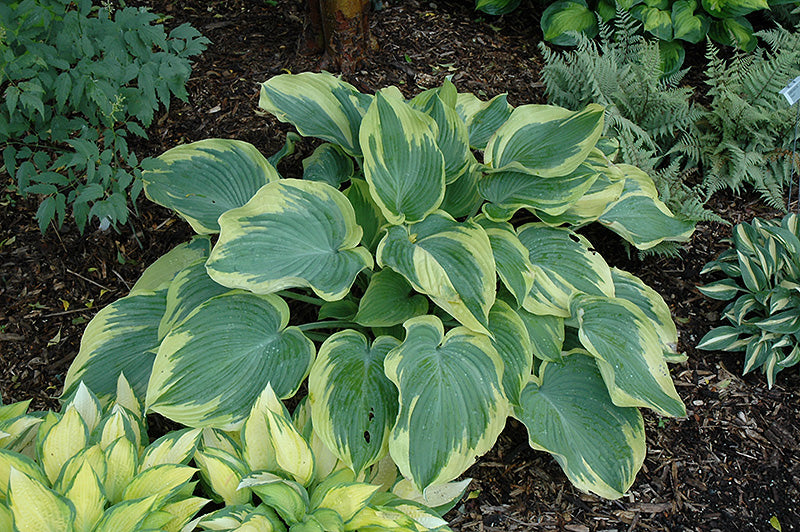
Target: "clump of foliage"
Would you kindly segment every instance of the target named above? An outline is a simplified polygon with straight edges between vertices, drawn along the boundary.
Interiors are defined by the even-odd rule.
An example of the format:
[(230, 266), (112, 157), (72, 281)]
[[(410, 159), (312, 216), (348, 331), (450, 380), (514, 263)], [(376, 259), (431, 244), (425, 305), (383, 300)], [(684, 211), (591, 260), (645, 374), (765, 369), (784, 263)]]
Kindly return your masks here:
[(176, 27), (167, 35), (157, 16), (143, 8), (124, 7), (116, 10), (109, 3), (97, 8), (91, 0), (24, 0), (0, 3), (0, 91), (5, 99), (0, 109), (0, 143), (6, 146), (2, 153), (5, 169), (16, 182), (16, 190), (23, 195), (35, 194), (42, 198), (36, 216), (42, 232), (53, 221), (59, 228), (65, 220), (69, 209), (81, 232), (90, 220), (97, 219), (103, 226), (124, 224), (128, 217), (128, 197), (134, 202), (141, 190), (139, 160), (129, 146), (130, 135), (144, 137), (159, 105), (169, 106), (171, 95), (186, 100), (185, 84), (191, 72), (189, 58), (203, 52), (208, 41), (187, 23)]
[(103, 308), (90, 323), (66, 379), (67, 394), (82, 380), (103, 394), (114, 394), (108, 375), (124, 371), (137, 391), (146, 395), (146, 408), (190, 427), (237, 428), (268, 383), (281, 400), (295, 395), (307, 379), (308, 409), (321, 442), (357, 477), (389, 458), (416, 491), (430, 494), (454, 479), (492, 447), (511, 414), (527, 425), (531, 446), (551, 452), (576, 486), (610, 498), (621, 497), (632, 483), (646, 452), (641, 406), (667, 416), (682, 416), (686, 412), (669, 375), (667, 361), (676, 361), (677, 332), (662, 298), (635, 276), (609, 266), (576, 229), (597, 220), (640, 249), (689, 238), (693, 225), (676, 218), (658, 199), (653, 181), (637, 167), (611, 162), (617, 148), (602, 136), (604, 109), (595, 103), (578, 112), (547, 105), (510, 106), (502, 95), (486, 103), (448, 82), (407, 101), (394, 86), (369, 96), (327, 73), (277, 76), (262, 84), (260, 105), (303, 135), (325, 140), (303, 163), (303, 179), (282, 179), (272, 163), (247, 142), (212, 138), (168, 150), (143, 177), (147, 197), (180, 213), (200, 235), (174, 249), (148, 268), (127, 296)]
[(678, 149), (702, 165), (704, 183), (709, 193), (725, 188), (738, 190), (745, 182), (755, 187), (769, 204), (780, 209), (785, 208), (784, 190), (790, 185), (793, 163), (791, 154), (796, 117), (795, 113), (779, 93), (787, 81), (795, 77), (800, 66), (800, 34), (780, 28), (759, 33), (769, 48), (759, 48), (749, 54), (738, 53), (729, 61), (722, 58), (717, 47), (709, 42), (707, 52), (708, 65), (706, 72), (710, 104), (696, 124), (695, 136), (683, 138)]
[(759, 368), (766, 374), (770, 388), (779, 370), (796, 365), (800, 359), (800, 344), (797, 337), (800, 332), (800, 224), (797, 215), (792, 213), (779, 220), (763, 220), (755, 218), (752, 223), (742, 223), (734, 226), (732, 247), (705, 266), (701, 273), (721, 272), (727, 277), (697, 288), (710, 298), (729, 302), (722, 314), (731, 325), (716, 327), (705, 335), (698, 345), (698, 349), (745, 352), (744, 374)]
[(646, 39), (637, 33), (638, 23), (626, 12), (620, 11), (614, 24), (601, 24), (599, 40), (595, 41), (581, 34), (576, 34), (577, 48), (557, 53), (542, 42), (539, 47), (545, 61), (542, 73), (548, 99), (551, 103), (573, 109), (579, 109), (593, 102), (603, 105), (606, 110), (605, 135), (619, 139), (621, 160), (645, 169), (653, 177), (662, 199), (677, 214), (689, 220), (696, 221), (714, 218), (714, 214), (704, 208), (700, 190), (688, 188), (683, 179), (687, 170), (672, 150), (680, 138), (693, 133), (695, 122), (700, 119), (702, 111), (691, 103), (692, 89), (681, 85), (685, 70), (664, 77), (658, 41)]

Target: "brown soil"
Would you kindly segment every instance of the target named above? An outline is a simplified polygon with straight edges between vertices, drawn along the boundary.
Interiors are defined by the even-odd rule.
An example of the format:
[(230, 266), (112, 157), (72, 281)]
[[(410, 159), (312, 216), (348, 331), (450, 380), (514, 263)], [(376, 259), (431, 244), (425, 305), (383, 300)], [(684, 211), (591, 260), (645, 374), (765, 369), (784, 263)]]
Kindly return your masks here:
[[(662, 419), (646, 411), (648, 451), (644, 466), (628, 495), (617, 501), (606, 501), (573, 489), (551, 456), (528, 448), (524, 427), (511, 420), (494, 449), (469, 470), (477, 495), (447, 514), (455, 530), (674, 531), (771, 531), (770, 518), (776, 517), (784, 530), (800, 529), (800, 377), (795, 369), (781, 373), (771, 391), (760, 373), (743, 376), (740, 356), (696, 351), (696, 342), (718, 322), (721, 306), (701, 296), (695, 288), (702, 265), (725, 248), (721, 240), (731, 232), (727, 225), (702, 224), (679, 258), (629, 258), (616, 239), (598, 232), (594, 243), (608, 260), (636, 274), (660, 292), (671, 307), (680, 332), (680, 348), (690, 356), (687, 363), (673, 367), (673, 376), (689, 413), (685, 419)], [(72, 226), (41, 236), (34, 221), (36, 202), (14, 196), (7, 173), (0, 176), (0, 389), (4, 402), (33, 398), (33, 408), (56, 407), (65, 372), (77, 352), (84, 325), (103, 306), (125, 295), (144, 267), (173, 246), (190, 238), (190, 229), (172, 213), (141, 200), (137, 217), (119, 234), (91, 229), (81, 236)], [(196, 63), (189, 85), (189, 103), (175, 101), (150, 130), (150, 140), (137, 146), (139, 156), (154, 156), (178, 144), (210, 137), (236, 138), (249, 141), (269, 156), (279, 149), (288, 128), (257, 109), (258, 84), (279, 73), (318, 70), (320, 58), (296, 53), (302, 26), (302, 5), (292, 1), (229, 0), (221, 3), (198, 0), (137, 0), (128, 3), (147, 5), (168, 16), (167, 25), (188, 21), (214, 42)], [(536, 44), (540, 38), (537, 11), (529, 2), (512, 15), (497, 19), (474, 13), (469, 0), (393, 1), (372, 15), (372, 31), (378, 47), (363, 68), (345, 79), (368, 93), (393, 83), (407, 95), (438, 85), (449, 74), (460, 91), (473, 91), (485, 99), (507, 91), (511, 104), (544, 103)], [(731, 223), (776, 214), (750, 198), (727, 194), (713, 198), (709, 206)], [(280, 165), (283, 176), (298, 176), (301, 159), (309, 153), (310, 145), (301, 145), (298, 152)]]

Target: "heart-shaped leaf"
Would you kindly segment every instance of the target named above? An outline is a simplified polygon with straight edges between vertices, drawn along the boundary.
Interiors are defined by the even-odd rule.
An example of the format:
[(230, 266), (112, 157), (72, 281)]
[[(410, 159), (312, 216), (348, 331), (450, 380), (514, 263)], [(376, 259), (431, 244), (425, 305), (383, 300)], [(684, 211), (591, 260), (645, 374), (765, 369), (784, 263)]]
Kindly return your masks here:
[(416, 294), (403, 276), (387, 268), (373, 274), (366, 291), (360, 302), (354, 321), (366, 327), (389, 327), (400, 324), (411, 318), (428, 313), (428, 302), (426, 297), (420, 294)]

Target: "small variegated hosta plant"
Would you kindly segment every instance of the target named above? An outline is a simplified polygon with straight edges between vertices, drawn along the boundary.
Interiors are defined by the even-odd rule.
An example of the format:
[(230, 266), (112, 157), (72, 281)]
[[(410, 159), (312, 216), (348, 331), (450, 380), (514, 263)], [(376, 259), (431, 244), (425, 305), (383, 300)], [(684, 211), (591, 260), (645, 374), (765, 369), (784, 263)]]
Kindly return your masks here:
[(204, 429), (201, 443), (194, 457), (206, 486), (225, 507), (196, 519), (192, 524), (206, 530), (239, 530), (307, 532), (388, 531), (407, 532), (450, 531), (440, 513), (449, 509), (464, 493), (470, 480), (446, 484), (424, 494), (418, 492), (406, 481), (398, 478), (397, 468), (388, 456), (357, 475), (328, 450), (315, 431), (308, 402), (302, 401), (292, 418), (269, 384), (256, 401), (238, 431), (228, 433), (212, 428)]
[(697, 287), (703, 294), (711, 298), (729, 302), (723, 312), (723, 316), (731, 324), (714, 328), (703, 337), (697, 347), (704, 350), (740, 351), (745, 353), (744, 374), (759, 368), (766, 374), (769, 387), (773, 385), (776, 374), (783, 369), (797, 364), (800, 360), (800, 222), (796, 214), (791, 213), (779, 220), (764, 220), (756, 218), (750, 223), (739, 223), (733, 230), (732, 247), (724, 251), (717, 259), (706, 264), (701, 273), (721, 272), (725, 278)]
[(658, 198), (652, 180), (637, 167), (614, 163), (614, 141), (601, 137), (604, 110), (595, 104), (576, 112), (547, 105), (510, 106), (502, 95), (486, 103), (448, 83), (406, 101), (395, 87), (368, 96), (328, 73), (275, 76), (261, 86), (261, 106), (305, 135), (325, 140), (303, 163), (303, 179), (282, 178), (274, 167), (279, 156), (267, 159), (249, 143), (214, 138), (170, 149), (143, 178), (147, 197), (178, 212), (200, 235), (171, 251), (147, 269), (128, 295), (102, 309), (86, 328), (79, 353), (66, 376), (67, 394), (83, 379), (102, 395), (115, 393), (109, 376), (124, 371), (151, 410), (188, 426), (238, 430), (267, 383), (281, 400), (294, 396), (307, 378), (308, 406), (318, 438), (358, 479), (388, 456), (415, 491), (429, 493), (455, 479), (493, 445), (511, 414), (527, 426), (531, 446), (553, 454), (575, 486), (612, 499), (629, 489), (646, 453), (641, 406), (670, 417), (686, 413), (668, 372), (667, 361), (676, 359), (677, 332), (663, 298), (633, 275), (610, 267), (577, 228), (597, 220), (640, 249), (688, 238), (693, 226), (676, 218)]
[(192, 495), (196, 484), (192, 479), (197, 469), (187, 466), (199, 438), (200, 429), (188, 429), (171, 433), (148, 446), (142, 408), (124, 377), (119, 378), (115, 402), (103, 410), (95, 395), (80, 382), (71, 399), (64, 403), (62, 413), (42, 412), (26, 415), (29, 401), (0, 406), (0, 530), (19, 532), (117, 532), (155, 530), (179, 532), (209, 500)]

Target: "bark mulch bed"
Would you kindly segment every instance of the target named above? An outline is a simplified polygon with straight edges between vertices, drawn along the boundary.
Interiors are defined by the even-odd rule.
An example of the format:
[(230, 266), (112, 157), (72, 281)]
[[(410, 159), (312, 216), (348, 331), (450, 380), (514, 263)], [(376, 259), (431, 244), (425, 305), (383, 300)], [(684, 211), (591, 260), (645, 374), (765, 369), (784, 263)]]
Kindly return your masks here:
[[(771, 391), (761, 373), (743, 376), (740, 356), (695, 351), (696, 342), (717, 323), (722, 306), (699, 295), (700, 268), (724, 249), (730, 226), (702, 223), (679, 258), (629, 258), (614, 236), (592, 234), (593, 242), (607, 260), (641, 277), (662, 294), (672, 310), (680, 332), (680, 349), (688, 354), (688, 361), (671, 369), (689, 413), (685, 419), (664, 419), (645, 411), (648, 449), (644, 466), (628, 495), (618, 501), (606, 501), (573, 489), (551, 456), (530, 449), (524, 428), (512, 419), (493, 450), (467, 471), (477, 495), (456, 507), (447, 517), (460, 531), (755, 531), (774, 530), (769, 520), (775, 516), (785, 530), (800, 529), (800, 377), (795, 369), (781, 373)], [(8, 174), (1, 174), (0, 189), (0, 388), (4, 402), (33, 399), (33, 408), (55, 408), (67, 368), (77, 352), (84, 325), (103, 306), (125, 295), (143, 269), (167, 250), (190, 237), (189, 226), (169, 212), (142, 200), (133, 222), (120, 233), (90, 229), (82, 236), (71, 226), (41, 236), (34, 221), (36, 202), (15, 196)], [(211, 137), (246, 139), (269, 156), (280, 148), (288, 128), (257, 109), (258, 84), (279, 73), (318, 70), (319, 58), (296, 53), (302, 29), (302, 5), (289, 0), (267, 1), (137, 0), (129, 4), (148, 5), (167, 16), (168, 26), (188, 21), (214, 42), (197, 61), (189, 85), (189, 103), (174, 101), (149, 131), (150, 139), (136, 147), (138, 156), (154, 156), (178, 144)], [(536, 44), (540, 38), (537, 10), (528, 3), (513, 14), (499, 19), (479, 15), (466, 0), (426, 2), (406, 0), (388, 3), (372, 16), (372, 30), (377, 46), (365, 66), (345, 79), (369, 93), (388, 85), (398, 85), (407, 96), (440, 84), (448, 74), (459, 89), (489, 98), (506, 91), (511, 104), (544, 103)], [(779, 215), (748, 196), (723, 194), (714, 197), (709, 205), (730, 223)], [(301, 143), (296, 154), (281, 163), (280, 171), (287, 177), (299, 176), (301, 160), (314, 146)]]

